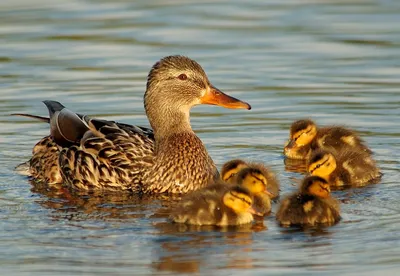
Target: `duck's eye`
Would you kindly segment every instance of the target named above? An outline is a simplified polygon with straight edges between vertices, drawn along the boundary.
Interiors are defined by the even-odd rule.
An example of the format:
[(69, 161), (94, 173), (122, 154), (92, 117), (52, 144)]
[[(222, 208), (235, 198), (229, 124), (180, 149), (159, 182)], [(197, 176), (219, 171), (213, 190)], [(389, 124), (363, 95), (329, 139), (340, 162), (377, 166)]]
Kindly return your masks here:
[(178, 78), (178, 79), (182, 80), (186, 80), (187, 79), (187, 75), (183, 73), (179, 75)]
[(320, 168), (321, 165), (319, 163), (316, 167), (316, 168)]

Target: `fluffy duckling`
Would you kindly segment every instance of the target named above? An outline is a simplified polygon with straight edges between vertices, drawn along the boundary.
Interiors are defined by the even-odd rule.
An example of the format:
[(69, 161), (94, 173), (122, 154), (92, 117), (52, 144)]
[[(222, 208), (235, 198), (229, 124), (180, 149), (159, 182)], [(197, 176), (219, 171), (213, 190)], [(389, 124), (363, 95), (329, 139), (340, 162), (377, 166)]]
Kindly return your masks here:
[(271, 213), (271, 198), (276, 196), (267, 190), (269, 182), (268, 179), (268, 175), (266, 176), (264, 172), (257, 168), (252, 167), (248, 167), (241, 170), (237, 175), (238, 185), (247, 189), (252, 194), (253, 198), (253, 204), (252, 206), (257, 213), (257, 215), (263, 215)]
[(222, 181), (232, 184), (240, 184), (238, 177), (240, 171), (246, 168), (252, 168), (259, 171), (259, 174), (262, 175), (268, 186), (268, 190), (270, 191), (270, 197), (275, 198), (279, 196), (279, 183), (274, 174), (271, 170), (261, 163), (251, 162), (246, 162), (240, 159), (235, 159), (225, 163), (222, 167), (220, 176)]
[(173, 210), (172, 210), (170, 218), (175, 222), (196, 225), (205, 225), (228, 226), (247, 224), (253, 222), (253, 217), (252, 213), (255, 213), (251, 206), (253, 202), (250, 192), (244, 188), (237, 186), (233, 186), (226, 190), (221, 192), (207, 190), (207, 187), (201, 190), (195, 191), (183, 198)]
[(343, 152), (339, 154), (335, 154), (322, 150), (318, 150), (313, 153), (308, 161), (307, 170), (310, 174), (321, 177), (328, 181), (333, 186), (362, 186), (367, 184), (376, 182), (380, 179), (382, 175), (371, 156), (367, 154), (362, 154), (358, 152), (352, 151)]
[(276, 218), (282, 226), (299, 225), (308, 225), (323, 224), (332, 225), (340, 220), (340, 213), (339, 202), (330, 196), (330, 185), (325, 179), (315, 176), (308, 176), (303, 181), (300, 188), (300, 191), (289, 196), (283, 200), (276, 215)]
[(371, 154), (372, 152), (366, 145), (364, 141), (360, 138), (356, 132), (348, 128), (337, 126), (330, 126), (321, 128), (317, 128), (316, 124), (312, 120), (304, 119), (295, 122), (291, 125), (290, 132), (290, 139), (288, 143), (284, 148), (284, 155), (293, 159), (308, 159), (312, 152), (317, 149), (322, 149), (337, 153), (348, 150), (358, 151), (364, 153)]
[(222, 166), (221, 171), (221, 179), (226, 182), (229, 183), (233, 184), (237, 183), (237, 175), (240, 170), (244, 168), (247, 168), (248, 166), (247, 162), (244, 161), (240, 159), (234, 159), (227, 162)]

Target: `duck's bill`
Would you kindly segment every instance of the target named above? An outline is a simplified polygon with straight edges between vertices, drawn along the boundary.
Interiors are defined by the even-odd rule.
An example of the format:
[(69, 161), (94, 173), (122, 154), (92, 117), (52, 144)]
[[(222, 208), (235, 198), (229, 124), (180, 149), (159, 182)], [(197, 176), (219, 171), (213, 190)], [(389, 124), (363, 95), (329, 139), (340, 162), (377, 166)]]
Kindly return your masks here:
[(288, 151), (296, 147), (297, 146), (295, 140), (293, 139), (291, 140), (290, 140), (284, 148), (284, 151)]
[(264, 190), (264, 193), (268, 196), (272, 198), (272, 197), (276, 197), (274, 196), (276, 195), (271, 192), (267, 190)]
[(263, 216), (263, 214), (257, 211), (252, 207), (251, 206), (248, 210), (248, 212), (254, 215), (261, 216)]
[(212, 86), (207, 89), (207, 90), (204, 96), (200, 98), (200, 103), (203, 104), (217, 105), (220, 106), (227, 108), (236, 109), (246, 109), (250, 110), (251, 106), (247, 103), (245, 102), (230, 96), (224, 93), (218, 89)]

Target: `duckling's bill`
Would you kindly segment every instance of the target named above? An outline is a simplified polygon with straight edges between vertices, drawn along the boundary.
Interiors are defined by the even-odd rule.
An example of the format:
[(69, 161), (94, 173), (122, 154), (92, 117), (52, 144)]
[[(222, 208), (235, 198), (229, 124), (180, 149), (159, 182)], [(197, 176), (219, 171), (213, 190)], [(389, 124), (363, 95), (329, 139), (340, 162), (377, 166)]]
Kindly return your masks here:
[(209, 86), (206, 90), (205, 94), (200, 98), (200, 103), (203, 104), (218, 105), (222, 107), (234, 109), (246, 109), (250, 110), (252, 108), (249, 104), (245, 102), (230, 96), (224, 93), (215, 87), (213, 86)]

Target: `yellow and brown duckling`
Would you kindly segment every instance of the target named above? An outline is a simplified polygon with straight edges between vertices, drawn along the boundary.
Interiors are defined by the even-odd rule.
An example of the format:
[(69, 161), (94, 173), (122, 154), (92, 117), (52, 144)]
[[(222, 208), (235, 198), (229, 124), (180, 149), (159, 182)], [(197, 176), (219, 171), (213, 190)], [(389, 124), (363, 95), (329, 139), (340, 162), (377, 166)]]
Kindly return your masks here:
[(375, 183), (380, 180), (382, 174), (374, 161), (370, 155), (352, 151), (343, 152), (339, 154), (335, 154), (322, 150), (318, 150), (313, 153), (308, 161), (307, 168), (309, 174), (321, 177), (325, 179), (333, 186), (363, 186), (370, 183)]
[(340, 213), (339, 202), (330, 196), (330, 185), (325, 179), (315, 176), (307, 176), (303, 181), (300, 188), (300, 191), (289, 196), (283, 200), (276, 215), (276, 219), (282, 226), (301, 225), (310, 225), (310, 226), (318, 224), (332, 225), (340, 220)]
[(240, 159), (233, 159), (223, 164), (220, 175), (222, 180), (228, 183), (234, 184), (237, 183), (237, 175), (240, 170), (244, 168), (247, 168), (248, 166), (247, 162), (244, 161)]
[(251, 223), (253, 220), (252, 197), (249, 191), (243, 187), (235, 186), (230, 186), (228, 189), (219, 191), (206, 190), (207, 187), (189, 194), (182, 198), (182, 199), (173, 209), (170, 216), (171, 220), (177, 223), (182, 223), (196, 225), (205, 225), (228, 226), (241, 225)]
[[(270, 177), (264, 172), (258, 168), (252, 167), (248, 167), (240, 170), (237, 176), (237, 184), (242, 187), (246, 188), (251, 194), (253, 197), (253, 208), (256, 212), (256, 214), (262, 216), (271, 212), (271, 198), (277, 197), (268, 190), (269, 186), (269, 183), (272, 182)], [(272, 181), (277, 181), (274, 177)]]
[(216, 167), (203, 144), (193, 131), (190, 124), (189, 111), (194, 105), (207, 104), (237, 109), (241, 108), (250, 109), (250, 105), (227, 95), (212, 85), (201, 66), (195, 60), (182, 56), (169, 56), (162, 59), (152, 67), (148, 76), (147, 87), (144, 97), (144, 107), (152, 129), (92, 118), (72, 112), (56, 101), (43, 101), (49, 110), (50, 118), (24, 114), (20, 114), (50, 123), (50, 135), (44, 138), (35, 145), (30, 163), (30, 173), (35, 180), (49, 183), (62, 182), (73, 188), (81, 190), (129, 191), (145, 193), (184, 193), (201, 188), (219, 177)]
[[(221, 179), (228, 183), (241, 185), (241, 181), (239, 181), (238, 176), (241, 170), (248, 168), (254, 169), (254, 172), (258, 171), (259, 175), (264, 179), (267, 184), (270, 195), (272, 199), (279, 196), (279, 183), (274, 173), (268, 168), (264, 164), (255, 162), (246, 162), (240, 159), (236, 159), (229, 161), (224, 164), (221, 169)], [(245, 174), (242, 174), (243, 177)]]
[(365, 143), (354, 130), (339, 126), (331, 126), (319, 128), (316, 125), (312, 120), (306, 119), (295, 121), (291, 126), (290, 131), (289, 143), (284, 148), (284, 155), (293, 159), (308, 159), (312, 152), (317, 149), (322, 149), (337, 153), (350, 150), (366, 153), (370, 155), (372, 152)]

